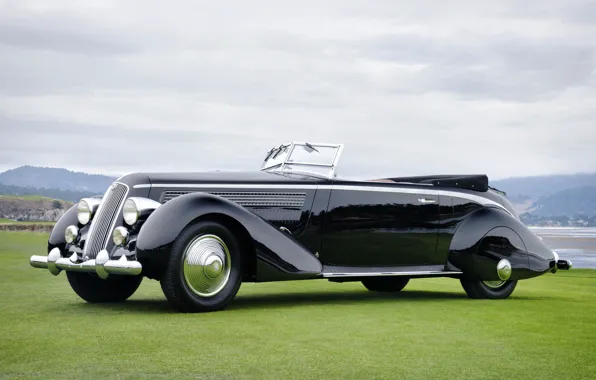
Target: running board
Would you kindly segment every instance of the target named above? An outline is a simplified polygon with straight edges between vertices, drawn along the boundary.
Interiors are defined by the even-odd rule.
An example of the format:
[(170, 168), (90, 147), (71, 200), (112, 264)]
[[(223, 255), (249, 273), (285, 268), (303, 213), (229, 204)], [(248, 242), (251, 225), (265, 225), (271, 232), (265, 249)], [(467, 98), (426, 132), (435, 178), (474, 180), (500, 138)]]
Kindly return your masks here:
[(443, 265), (434, 266), (420, 266), (398, 267), (357, 267), (335, 266), (323, 266), (322, 277), (327, 278), (354, 277), (398, 276), (421, 277), (427, 276), (432, 277), (442, 276), (461, 275), (462, 271), (446, 271)]

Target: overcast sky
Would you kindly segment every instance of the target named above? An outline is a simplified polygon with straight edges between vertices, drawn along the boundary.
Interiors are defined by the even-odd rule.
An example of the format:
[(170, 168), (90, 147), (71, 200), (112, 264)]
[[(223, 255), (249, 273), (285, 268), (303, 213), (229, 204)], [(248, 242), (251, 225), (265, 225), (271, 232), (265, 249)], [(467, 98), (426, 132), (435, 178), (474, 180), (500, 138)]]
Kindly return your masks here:
[(258, 169), (268, 147), (292, 140), (345, 143), (341, 175), (367, 177), (446, 173), (485, 173), (494, 178), (541, 174), (596, 171), (596, 2), (586, 0), (484, 1), (433, 1), (361, 0), (270, 1), (57, 0), (0, 1), (0, 171), (26, 164), (116, 174), (137, 171), (196, 171), (216, 169)]

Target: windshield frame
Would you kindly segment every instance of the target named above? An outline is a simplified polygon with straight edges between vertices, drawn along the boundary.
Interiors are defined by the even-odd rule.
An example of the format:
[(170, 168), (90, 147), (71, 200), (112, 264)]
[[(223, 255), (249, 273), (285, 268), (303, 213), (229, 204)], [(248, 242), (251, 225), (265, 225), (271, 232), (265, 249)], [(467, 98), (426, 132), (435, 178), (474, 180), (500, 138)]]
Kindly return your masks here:
[[(319, 143), (297, 142), (293, 142), (280, 145), (269, 150), (266, 155), (260, 170), (262, 171), (277, 172), (284, 174), (298, 174), (317, 177), (317, 178), (332, 179), (337, 176), (337, 169), (339, 161), (343, 152), (343, 144)], [(296, 147), (305, 147), (317, 149), (317, 147), (326, 148), (336, 148), (335, 155), (331, 163), (294, 161), (290, 159)], [(269, 159), (275, 158), (280, 154), (284, 154), (283, 160), (275, 161), (268, 166)], [(316, 171), (315, 168), (323, 169), (327, 169), (327, 175)], [(302, 169), (296, 169), (291, 166), (302, 166)]]

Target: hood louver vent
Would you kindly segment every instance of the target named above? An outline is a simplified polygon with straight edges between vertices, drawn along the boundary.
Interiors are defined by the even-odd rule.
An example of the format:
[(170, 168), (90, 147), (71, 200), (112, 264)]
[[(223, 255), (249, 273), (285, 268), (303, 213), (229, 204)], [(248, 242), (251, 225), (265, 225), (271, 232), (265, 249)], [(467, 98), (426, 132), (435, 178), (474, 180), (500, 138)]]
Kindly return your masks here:
[[(303, 207), (306, 197), (306, 193), (282, 192), (205, 192), (210, 194), (222, 197), (238, 204), (244, 207), (252, 207), (256, 208), (261, 207), (273, 207), (299, 209)], [(196, 191), (165, 191), (162, 195), (162, 204), (179, 196), (195, 192)]]

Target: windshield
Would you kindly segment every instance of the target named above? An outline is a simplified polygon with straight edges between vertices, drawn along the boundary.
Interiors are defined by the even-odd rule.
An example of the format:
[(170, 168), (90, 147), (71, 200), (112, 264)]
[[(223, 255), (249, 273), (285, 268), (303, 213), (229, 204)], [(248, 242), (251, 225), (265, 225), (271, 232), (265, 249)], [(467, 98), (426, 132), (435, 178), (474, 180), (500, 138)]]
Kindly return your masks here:
[(334, 178), (337, 163), (343, 146), (339, 144), (321, 144), (299, 143), (292, 143), (279, 146), (270, 150), (266, 156), (260, 170), (277, 170), (285, 172), (292, 172), (322, 176), (326, 178)]

